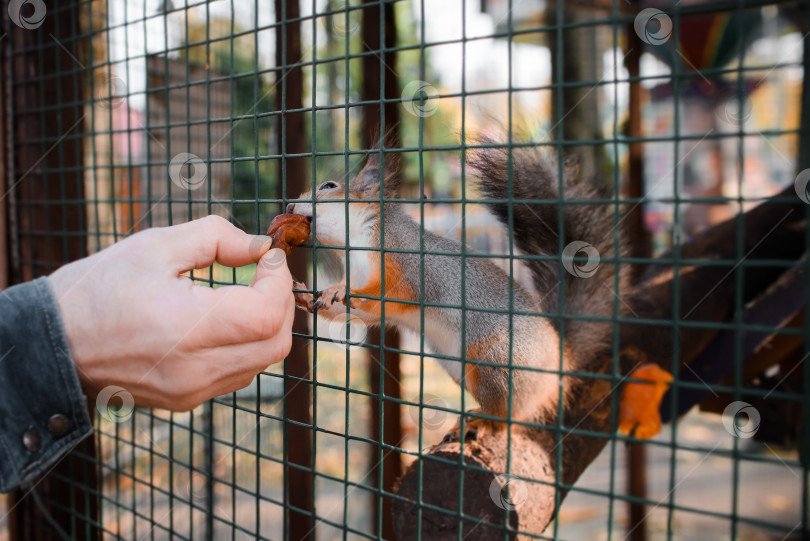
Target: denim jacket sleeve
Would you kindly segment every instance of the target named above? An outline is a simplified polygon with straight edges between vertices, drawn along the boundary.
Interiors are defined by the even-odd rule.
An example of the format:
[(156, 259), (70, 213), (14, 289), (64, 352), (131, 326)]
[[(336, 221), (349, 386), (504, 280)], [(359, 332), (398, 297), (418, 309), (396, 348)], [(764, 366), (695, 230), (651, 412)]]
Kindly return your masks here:
[(65, 334), (57, 301), (48, 278), (42, 278), (0, 291), (0, 492), (7, 492), (27, 483), (48, 470), (80, 441), (93, 432), (86, 399), (82, 392)]

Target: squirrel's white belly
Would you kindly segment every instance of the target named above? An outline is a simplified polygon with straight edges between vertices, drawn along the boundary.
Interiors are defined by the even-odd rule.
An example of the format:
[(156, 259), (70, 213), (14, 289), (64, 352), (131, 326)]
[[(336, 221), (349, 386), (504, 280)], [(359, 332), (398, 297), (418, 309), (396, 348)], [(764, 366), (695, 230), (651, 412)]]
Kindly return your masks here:
[(359, 250), (357, 251), (351, 251), (349, 256), (350, 262), (350, 288), (355, 289), (363, 287), (369, 280), (371, 272), (370, 261), (369, 257), (371, 252), (364, 250)]
[[(426, 344), (432, 351), (445, 356), (459, 358), (461, 354), (461, 340), (458, 330), (447, 326), (445, 321), (433, 310), (425, 311), (425, 320), (424, 333)], [(358, 288), (365, 285), (371, 273), (370, 251), (363, 250), (351, 251), (349, 255), (351, 268), (350, 283), (350, 288)], [(405, 315), (387, 316), (387, 323), (392, 323), (410, 330), (419, 335), (423, 333), (420, 311), (414, 311)], [(445, 359), (436, 359), (440, 364), (458, 384), (461, 380), (462, 374), (462, 361)]]

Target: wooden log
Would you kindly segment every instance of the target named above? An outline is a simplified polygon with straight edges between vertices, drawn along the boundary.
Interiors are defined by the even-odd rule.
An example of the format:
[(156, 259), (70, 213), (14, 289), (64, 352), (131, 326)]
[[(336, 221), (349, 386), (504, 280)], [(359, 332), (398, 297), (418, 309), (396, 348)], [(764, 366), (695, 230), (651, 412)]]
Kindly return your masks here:
[[(520, 532), (542, 533), (554, 514), (557, 495), (562, 500), (581, 473), (596, 457), (609, 439), (611, 383), (607, 380), (588, 379), (577, 389), (578, 417), (567, 415), (562, 432), (513, 426), (510, 443), (505, 430), (480, 439), (464, 441), (463, 451), (460, 442), (441, 443), (428, 451), (427, 456), (413, 464), (403, 477), (396, 492), (405, 499), (394, 503), (394, 523), (399, 541), (415, 539), (420, 528), (422, 538), (439, 541), (456, 539), (459, 526), (465, 540), (503, 539), (504, 528), (507, 524), (513, 539)], [(463, 470), (463, 515), (468, 517), (457, 522), (459, 476)], [(564, 461), (557, 470), (557, 451), (561, 446)], [(585, 436), (586, 431), (601, 433), (601, 437)], [(422, 492), (418, 493), (421, 464)], [(508, 483), (510, 493), (504, 494), (502, 490)], [(506, 464), (511, 449), (508, 475)], [(422, 500), (420, 521), (420, 506), (415, 503)]]

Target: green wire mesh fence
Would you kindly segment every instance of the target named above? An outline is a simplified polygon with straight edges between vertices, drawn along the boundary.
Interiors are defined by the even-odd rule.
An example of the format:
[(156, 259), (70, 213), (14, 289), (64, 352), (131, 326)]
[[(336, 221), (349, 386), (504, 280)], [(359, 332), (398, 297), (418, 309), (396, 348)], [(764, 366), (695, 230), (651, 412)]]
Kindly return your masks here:
[[(384, 288), (348, 296), (382, 304), (382, 320), (396, 323), (398, 307), (407, 305), (422, 333), (368, 327), (349, 302), (344, 318), (329, 320), (298, 313), (291, 357), (259, 374), (250, 386), (182, 414), (127, 407), (126, 390), (94, 405), (96, 433), (36, 486), (35, 496), (11, 495), (2, 525), (7, 538), (242, 539), (634, 539), (810, 539), (808, 516), (809, 323), (805, 322), (808, 183), (810, 179), (810, 87), (807, 68), (810, 9), (807, 2), (694, 2), (461, 0), (442, 2), (104, 0), (7, 2), (3, 39), (3, 174), (11, 282), (33, 279), (147, 228), (176, 224), (218, 213), (249, 233), (264, 233), (271, 219), (326, 181), (350, 182), (369, 158), (398, 159), (400, 193), (376, 199), (382, 238), (394, 239), (400, 211), (420, 225), (413, 242), (356, 245), (350, 235), (354, 194), (342, 191), (333, 196), (346, 211), (342, 243), (313, 239), (289, 256), (290, 271), (313, 293), (369, 269), (337, 259), (375, 261)], [(544, 321), (564, 338), (577, 321), (592, 326), (579, 339), (603, 353), (596, 364), (569, 366), (565, 340), (553, 351), (553, 392), (565, 395), (543, 419), (517, 419), (514, 384), (507, 385), (506, 435), (465, 437), (477, 421), (462, 414), (478, 404), (439, 364), (454, 366), (468, 389), (470, 369), (488, 366), (470, 355), (468, 337), (429, 327), (425, 313), (444, 310), (464, 324), (483, 310), (472, 301), (444, 304), (426, 300), (427, 292), (458, 282), (463, 300), (472, 294), (468, 272), (482, 257), (531, 290), (533, 266), (548, 265), (558, 278), (537, 294), (560, 302), (540, 313), (516, 309), (514, 287), (488, 312), (505, 316), (511, 331), (522, 316)], [(639, 381), (632, 370), (644, 362), (658, 365), (674, 376), (657, 410), (666, 424), (651, 440), (618, 431), (625, 384)], [(519, 155), (539, 149), (561, 174), (568, 157), (576, 157), (580, 177), (604, 190), (604, 195), (582, 198), (516, 193)], [(488, 197), (476, 188), (473, 156), (506, 148), (506, 196)], [(571, 239), (564, 218), (574, 207), (583, 218), (608, 208), (610, 218), (594, 261), (592, 238)], [(598, 267), (605, 307), (569, 312), (565, 291)], [(217, 265), (190, 275), (202, 287), (249, 283), (256, 266), (232, 269)], [(510, 233), (523, 213), (538, 220), (526, 236), (545, 234), (554, 240), (542, 254), (519, 251)], [(402, 299), (390, 278), (398, 255), (413, 255), (414, 268), (400, 269), (420, 278), (414, 300)], [(426, 231), (460, 242), (461, 251), (429, 251)], [(518, 370), (512, 331), (500, 363), (511, 382)], [(458, 275), (425, 272), (431, 257), (458, 260)], [(444, 340), (465, 345), (455, 358), (430, 346)], [(500, 204), (505, 227), (484, 207)]]

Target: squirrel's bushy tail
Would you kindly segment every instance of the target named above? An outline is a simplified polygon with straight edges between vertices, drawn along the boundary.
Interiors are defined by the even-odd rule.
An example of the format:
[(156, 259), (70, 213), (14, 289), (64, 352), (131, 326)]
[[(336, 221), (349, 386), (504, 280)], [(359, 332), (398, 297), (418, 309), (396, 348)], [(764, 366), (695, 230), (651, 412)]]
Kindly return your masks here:
[[(609, 317), (614, 314), (616, 284), (614, 279), (619, 268), (612, 260), (617, 252), (622, 253), (625, 244), (614, 205), (609, 203), (571, 204), (567, 202), (611, 198), (609, 189), (579, 177), (577, 167), (571, 163), (563, 163), (563, 194), (560, 194), (559, 166), (556, 159), (539, 147), (511, 147), (486, 138), (476, 142), (484, 146), (470, 152), (467, 162), (476, 174), (483, 199), (503, 200), (487, 204), (503, 224), (510, 228), (510, 205), (511, 209), (511, 224), (515, 245), (526, 254), (551, 256), (556, 259), (526, 261), (533, 277), (543, 310), (552, 313), (559, 312), (560, 296), (564, 290), (564, 314)], [(574, 347), (589, 349), (588, 343), (599, 338), (594, 335), (598, 323), (576, 318), (566, 321), (566, 341)], [(562, 256), (566, 271), (560, 276), (560, 263), (556, 258)], [(544, 203), (519, 202), (538, 199), (548, 201)], [(565, 259), (575, 251), (576, 260)]]

